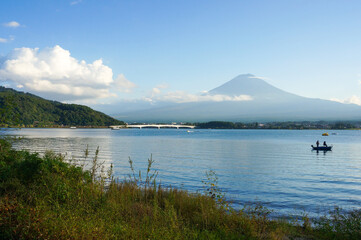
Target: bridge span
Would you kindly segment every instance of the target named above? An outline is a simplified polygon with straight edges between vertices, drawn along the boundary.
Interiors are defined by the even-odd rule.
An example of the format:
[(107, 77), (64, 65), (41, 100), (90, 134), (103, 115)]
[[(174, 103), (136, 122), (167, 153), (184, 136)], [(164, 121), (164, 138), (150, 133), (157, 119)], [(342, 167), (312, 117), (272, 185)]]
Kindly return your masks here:
[[(167, 124), (137, 124), (135, 125), (126, 125), (126, 128), (140, 128), (138, 129), (147, 128), (159, 128), (157, 129), (164, 128), (177, 128), (175, 129), (185, 128), (192, 129), (196, 127), (192, 125), (185, 125)], [(109, 126), (113, 129), (118, 129), (125, 126)]]
[(189, 125), (184, 125), (166, 124), (141, 124), (137, 125), (128, 125), (125, 127), (130, 128), (140, 128), (138, 129), (145, 128), (159, 128), (157, 129), (164, 128), (178, 128), (176, 129), (183, 128), (187, 128), (191, 129), (195, 128), (195, 126)]

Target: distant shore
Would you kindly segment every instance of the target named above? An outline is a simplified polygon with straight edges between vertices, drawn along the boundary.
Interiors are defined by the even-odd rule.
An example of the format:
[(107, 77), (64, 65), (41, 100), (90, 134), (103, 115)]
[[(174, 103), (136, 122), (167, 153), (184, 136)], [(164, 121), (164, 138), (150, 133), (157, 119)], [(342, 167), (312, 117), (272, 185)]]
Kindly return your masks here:
[[(305, 130), (323, 130), (327, 131), (336, 130), (361, 130), (361, 121), (304, 121), (296, 122), (298, 121), (276, 122), (239, 122), (217, 121), (209, 121), (211, 122), (181, 123), (176, 125), (179, 126), (184, 125), (191, 126), (195, 126), (196, 129), (262, 129)], [(97, 129), (102, 128), (112, 128), (112, 126), (93, 126), (95, 125), (82, 126), (74, 124), (75, 125), (57, 125), (46, 123), (38, 123), (36, 124), (18, 124), (14, 125), (8, 124), (0, 124), (0, 128), (68, 128), (93, 128)], [(169, 123), (143, 123), (139, 125), (166, 125), (168, 126), (176, 123), (169, 124)], [(112, 125), (120, 127), (115, 129), (123, 129), (127, 128), (127, 125)], [(131, 125), (137, 125), (137, 123), (132, 123)]]
[[(30, 128), (44, 129), (48, 128), (55, 129), (53, 128), (64, 129), (72, 129), (72, 127), (68, 126), (47, 126), (39, 127), (31, 126), (33, 127), (27, 126), (23, 127), (13, 126), (0, 126), (0, 128), (7, 129), (13, 129)], [(101, 129), (110, 128), (107, 126), (74, 126), (75, 128), (73, 129)]]

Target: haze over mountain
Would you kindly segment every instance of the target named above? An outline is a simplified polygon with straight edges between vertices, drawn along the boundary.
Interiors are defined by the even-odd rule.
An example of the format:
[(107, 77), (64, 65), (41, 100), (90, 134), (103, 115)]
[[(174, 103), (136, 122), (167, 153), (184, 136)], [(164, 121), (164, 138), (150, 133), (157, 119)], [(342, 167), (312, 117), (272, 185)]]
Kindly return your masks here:
[(176, 122), (183, 121), (196, 122), (217, 120), (222, 121), (290, 121), (313, 120), (361, 120), (361, 107), (353, 104), (344, 104), (332, 101), (326, 100), (302, 97), (279, 89), (269, 84), (262, 79), (250, 74), (240, 75), (205, 94), (211, 99), (217, 99), (218, 96), (220, 100), (180, 103), (174, 103), (167, 106), (152, 108), (146, 110), (129, 112), (115, 115), (116, 117), (129, 122), (133, 121), (144, 122)]

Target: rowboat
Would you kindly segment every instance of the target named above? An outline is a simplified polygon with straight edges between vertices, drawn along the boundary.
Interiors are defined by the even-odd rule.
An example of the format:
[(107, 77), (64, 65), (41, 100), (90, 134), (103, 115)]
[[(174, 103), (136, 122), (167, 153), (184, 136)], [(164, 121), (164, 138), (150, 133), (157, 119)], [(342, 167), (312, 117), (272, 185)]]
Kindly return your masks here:
[(319, 147), (315, 146), (311, 145), (311, 146), (313, 150), (326, 151), (331, 151), (333, 146), (317, 146)]

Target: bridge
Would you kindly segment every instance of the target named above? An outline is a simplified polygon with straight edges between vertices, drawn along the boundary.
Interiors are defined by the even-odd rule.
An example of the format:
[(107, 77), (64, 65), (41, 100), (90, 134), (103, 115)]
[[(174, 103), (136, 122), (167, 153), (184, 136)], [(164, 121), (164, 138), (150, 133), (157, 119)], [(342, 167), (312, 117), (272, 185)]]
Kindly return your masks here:
[[(191, 129), (195, 128), (195, 126), (189, 125), (185, 125), (167, 124), (138, 124), (134, 125), (126, 125), (127, 128), (140, 128), (138, 129), (147, 128), (159, 128), (157, 129), (164, 128), (177, 128), (175, 129), (186, 128)], [(109, 126), (114, 129), (115, 128), (120, 128), (125, 126)]]

